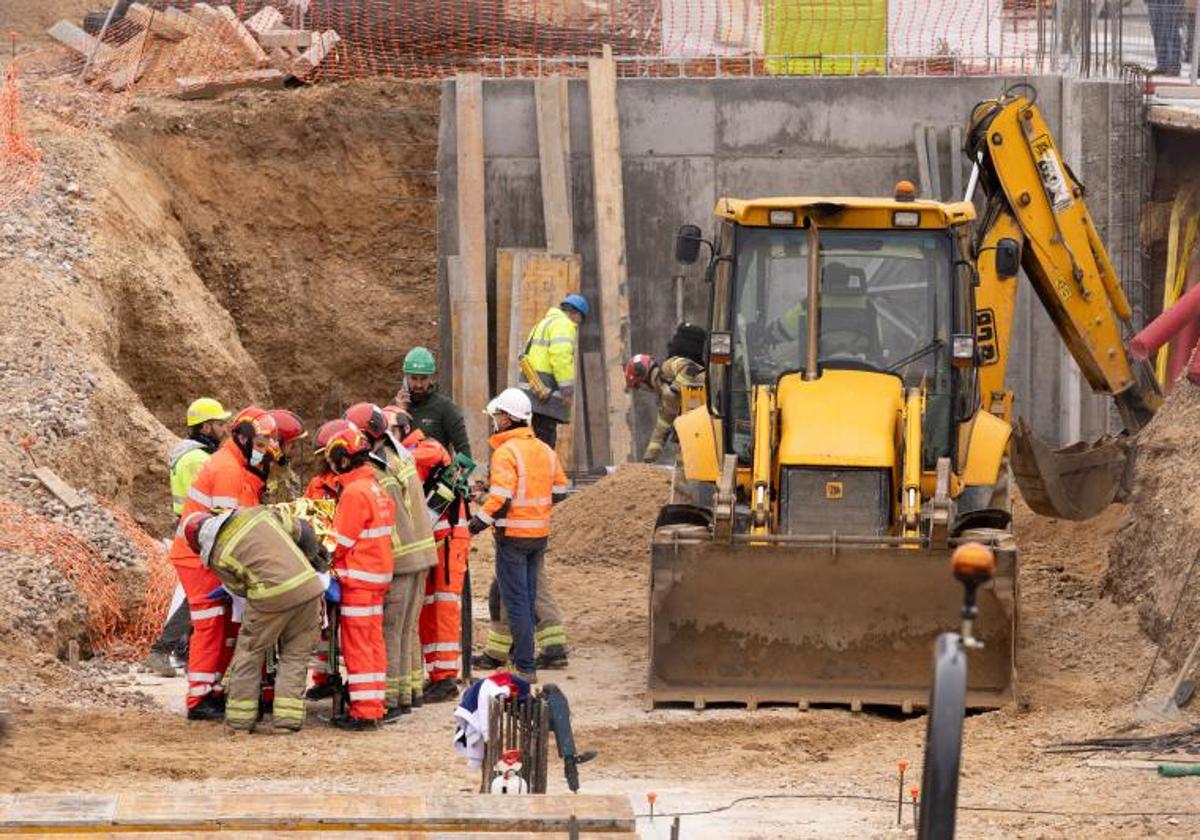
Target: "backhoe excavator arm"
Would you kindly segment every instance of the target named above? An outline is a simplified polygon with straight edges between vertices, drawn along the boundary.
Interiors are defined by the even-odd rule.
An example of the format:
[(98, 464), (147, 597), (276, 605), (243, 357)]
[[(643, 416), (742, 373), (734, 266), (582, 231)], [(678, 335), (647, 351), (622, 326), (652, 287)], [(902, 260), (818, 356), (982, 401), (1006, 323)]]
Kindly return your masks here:
[[(977, 330), (980, 349), (980, 382), (984, 408), (1010, 420), (1012, 395), (1004, 385), (1016, 298), (1016, 281), (997, 270), (998, 247), (1008, 239), (1020, 249), (1021, 264), (1038, 297), (1093, 391), (1114, 397), (1127, 434), (1137, 434), (1162, 402), (1156, 381), (1146, 364), (1134, 365), (1126, 351), (1125, 336), (1132, 317), (1131, 308), (1084, 201), (1084, 189), (1062, 159), (1042, 115), (1029, 97), (1009, 95), (980, 103), (971, 115), (966, 152), (980, 167), (979, 181), (988, 201), (975, 241), (976, 266), (980, 279), (977, 301)], [(1078, 519), (1089, 518), (1113, 500), (1130, 478), (1130, 450), (1124, 439), (1052, 452), (1021, 424), (1014, 440), (1013, 469), (1029, 504), (1043, 514)]]

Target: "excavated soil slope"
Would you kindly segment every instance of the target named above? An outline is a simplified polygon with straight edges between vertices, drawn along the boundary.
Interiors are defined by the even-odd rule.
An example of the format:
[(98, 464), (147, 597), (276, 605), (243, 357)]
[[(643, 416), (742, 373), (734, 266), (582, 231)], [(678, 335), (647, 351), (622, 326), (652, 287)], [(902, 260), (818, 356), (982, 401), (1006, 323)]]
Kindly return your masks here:
[[(1200, 389), (1181, 379), (1149, 426), (1139, 435), (1136, 490), (1112, 547), (1106, 586), (1116, 601), (1136, 610), (1143, 630), (1162, 646), (1169, 663), (1180, 664), (1200, 632), (1200, 574), (1190, 574), (1200, 547)], [(1171, 616), (1179, 606), (1172, 626)]]

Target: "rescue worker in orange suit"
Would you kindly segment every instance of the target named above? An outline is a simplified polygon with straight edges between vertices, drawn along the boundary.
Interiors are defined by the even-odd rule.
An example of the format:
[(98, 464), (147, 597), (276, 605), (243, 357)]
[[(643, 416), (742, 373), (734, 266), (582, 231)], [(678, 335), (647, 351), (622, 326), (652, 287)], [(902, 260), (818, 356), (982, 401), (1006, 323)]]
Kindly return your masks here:
[(304, 691), (308, 655), (318, 636), (320, 624), (320, 601), (327, 588), (318, 572), (327, 571), (329, 558), (311, 526), (302, 520), (275, 508), (252, 507), (216, 514), (199, 512), (191, 514), (182, 526), (189, 545), (229, 591), (248, 600), (231, 665), (225, 723), (234, 730), (253, 731), (260, 717), (260, 682), (265, 661), (270, 651), (278, 649), (271, 713), (274, 730), (288, 732), (300, 731), (305, 718)]
[(338, 477), (341, 488), (334, 519), (336, 546), (332, 565), (339, 592), (332, 597), (340, 604), (339, 613), (341, 648), (347, 671), (348, 714), (334, 719), (335, 727), (351, 730), (377, 729), (385, 713), (387, 656), (383, 631), (384, 600), (393, 577), (392, 536), (395, 527), (394, 506), (376, 479), (376, 470), (369, 461), (371, 446), (367, 436), (352, 426), (334, 436), (326, 448), (326, 456)]
[(461, 655), (461, 600), (470, 547), (470, 535), (467, 527), (469, 512), (466, 500), (457, 495), (439, 493), (439, 480), (442, 471), (450, 466), (451, 458), (444, 446), (415, 428), (411, 416), (398, 407), (390, 406), (385, 409), (394, 436), (413, 455), (433, 525), (433, 534), (437, 549), (438, 564), (427, 574), (419, 631), (421, 649), (428, 678), (421, 689), (424, 702), (442, 702), (456, 699)]
[(305, 499), (320, 500), (336, 500), (338, 493), (338, 484), (337, 477), (325, 456), (325, 450), (332, 437), (348, 428), (350, 423), (343, 419), (336, 419), (327, 422), (320, 427), (314, 439), (314, 454), (319, 462), (318, 472), (310, 479), (303, 494)]
[(301, 442), (309, 436), (301, 417), (296, 413), (286, 409), (273, 409), (268, 412), (276, 422), (281, 454), (274, 465), (267, 480), (265, 499), (268, 504), (280, 503), (293, 501), (301, 495), (303, 487), (295, 467), (295, 461), (299, 454)]
[(416, 706), (422, 705), (421, 690), (424, 672), (418, 641), (418, 624), (427, 570), (436, 564), (436, 552), (423, 492), (413, 459), (389, 434), (387, 420), (381, 408), (371, 403), (358, 403), (347, 410), (345, 418), (364, 432), (372, 447), (371, 464), (376, 471), (376, 478), (393, 504), (395, 528), (390, 540), (394, 576), (384, 601), (383, 626), (387, 652), (386, 669), (387, 710), (384, 722), (393, 722)]
[[(340, 418), (323, 423), (313, 440), (314, 448), (314, 455), (319, 461), (318, 471), (309, 481), (305, 489), (304, 498), (312, 500), (337, 501), (340, 488), (337, 478), (325, 455), (326, 448), (334, 436), (351, 427), (346, 420)], [(310, 664), (313, 685), (307, 691), (306, 698), (312, 700), (321, 700), (333, 696), (334, 690), (329, 678), (330, 670), (329, 659), (328, 637), (323, 630), (321, 637), (322, 642)]]
[[(199, 555), (189, 546), (180, 527), (168, 553), (187, 595), (193, 629), (187, 668), (188, 688), (187, 701), (188, 719), (193, 720), (221, 719), (224, 715), (225, 701), (220, 681), (230, 661), (237, 632), (230, 601), (217, 576), (204, 565)], [(180, 523), (193, 513), (230, 510), (259, 504), (271, 463), (279, 455), (275, 421), (267, 412), (252, 405), (235, 416), (229, 437), (205, 464), (189, 488)]]
[(531, 682), (537, 682), (534, 640), (536, 589), (550, 532), (551, 505), (567, 497), (568, 481), (555, 451), (536, 437), (530, 425), (533, 414), (531, 401), (525, 391), (509, 387), (485, 407), (494, 431), (489, 440), (492, 450), (489, 487), (483, 505), (468, 524), (472, 536), (493, 526), (496, 551), (495, 568), (513, 639), (512, 658), (517, 676)]

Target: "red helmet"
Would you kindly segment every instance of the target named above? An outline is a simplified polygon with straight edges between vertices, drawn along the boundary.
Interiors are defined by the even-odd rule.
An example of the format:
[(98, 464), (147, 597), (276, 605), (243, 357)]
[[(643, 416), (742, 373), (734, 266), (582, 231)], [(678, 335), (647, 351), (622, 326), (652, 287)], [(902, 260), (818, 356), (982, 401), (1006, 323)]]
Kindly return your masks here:
[(317, 455), (323, 453), (328, 445), (335, 435), (351, 427), (351, 424), (347, 420), (339, 418), (325, 423), (320, 427), (314, 439), (314, 451)]
[(388, 427), (387, 420), (382, 409), (376, 404), (363, 402), (353, 405), (346, 411), (344, 418), (363, 432), (369, 440), (374, 441), (378, 440), (386, 434)]
[(346, 428), (332, 436), (325, 448), (326, 454), (331, 462), (340, 455), (351, 456), (370, 451), (371, 445), (365, 434), (351, 424), (347, 424)]
[(193, 552), (200, 552), (199, 534), (201, 527), (213, 517), (212, 513), (201, 511), (196, 511), (189, 515), (182, 524), (183, 535), (186, 542)]
[(637, 354), (629, 359), (625, 367), (625, 378), (627, 390), (633, 390), (648, 382), (651, 370), (656, 366), (655, 360), (648, 354)]
[(251, 426), (250, 431), (242, 430), (246, 434), (266, 436), (275, 436), (279, 433), (276, 420), (271, 414), (257, 406), (251, 405), (238, 413), (233, 422), (233, 426), (235, 430), (244, 425)]
[(294, 412), (286, 409), (273, 409), (266, 413), (275, 421), (277, 429), (277, 435), (281, 444), (286, 445), (294, 441), (305, 439), (308, 433), (300, 416)]

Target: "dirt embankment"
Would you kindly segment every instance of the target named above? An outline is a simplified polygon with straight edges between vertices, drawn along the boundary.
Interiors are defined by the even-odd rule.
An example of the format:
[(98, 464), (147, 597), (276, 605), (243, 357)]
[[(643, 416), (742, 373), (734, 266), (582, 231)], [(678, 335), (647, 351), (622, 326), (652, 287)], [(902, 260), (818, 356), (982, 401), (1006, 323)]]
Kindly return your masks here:
[(33, 200), (0, 216), (0, 317), (11, 326), (0, 339), (0, 477), (8, 497), (27, 502), (15, 479), (33, 465), (20, 444), (71, 482), (124, 505), (157, 534), (169, 530), (166, 453), (182, 428), (183, 410), (197, 394), (210, 394), (237, 408), (251, 400), (294, 408), (313, 421), (335, 414), (357, 399), (384, 399), (396, 391), (402, 354), (413, 344), (431, 342), (436, 330), (435, 254), (436, 144), (439, 90), (435, 85), (382, 80), (189, 104), (157, 99), (140, 102), (111, 128), (80, 132), (72, 115), (38, 103), (63, 102), (58, 82), (28, 83), (23, 91), (31, 133), (46, 154), (42, 188)]
[[(1200, 424), (1200, 389), (1181, 379), (1149, 426), (1139, 435), (1136, 489), (1113, 543), (1105, 586), (1116, 601), (1136, 610), (1142, 629), (1161, 645), (1169, 662), (1179, 665), (1200, 632), (1200, 569), (1188, 576), (1200, 551)], [(1178, 611), (1172, 626), (1171, 616), (1178, 604)]]

